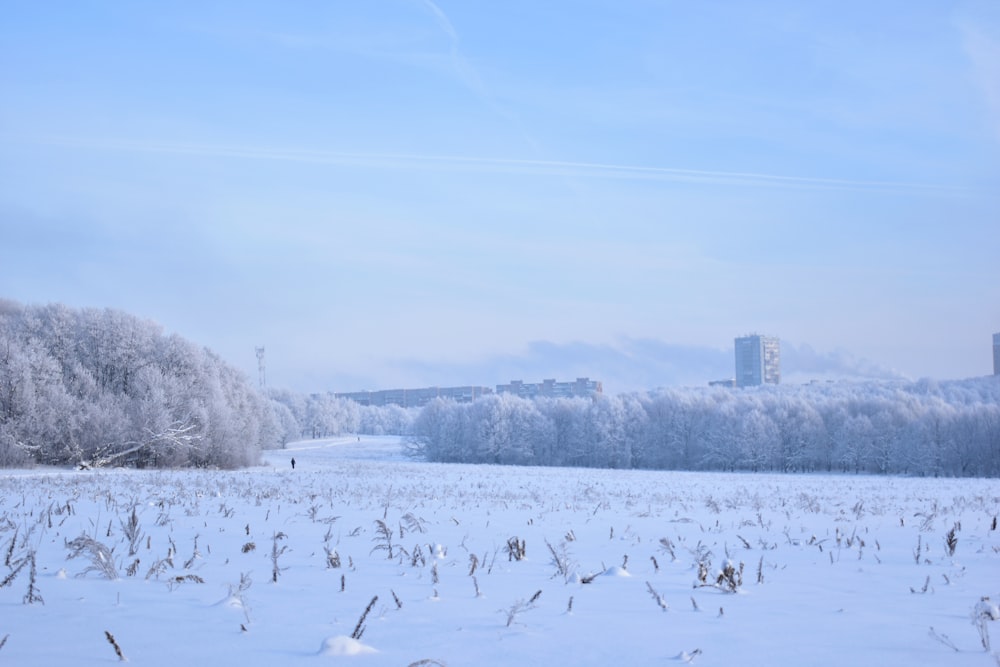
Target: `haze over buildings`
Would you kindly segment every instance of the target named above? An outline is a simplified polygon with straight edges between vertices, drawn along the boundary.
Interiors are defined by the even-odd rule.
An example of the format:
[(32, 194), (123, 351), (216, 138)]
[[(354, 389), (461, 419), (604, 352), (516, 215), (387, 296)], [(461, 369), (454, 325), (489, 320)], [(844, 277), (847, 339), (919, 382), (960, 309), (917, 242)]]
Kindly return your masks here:
[[(472, 402), (481, 397), (494, 393), (492, 388), (484, 386), (458, 386), (456, 387), (431, 387), (334, 393), (335, 397), (349, 399), (363, 405), (379, 406), (396, 405), (403, 407), (421, 407), (440, 397), (460, 403)], [(554, 379), (546, 379), (539, 383), (526, 383), (520, 380), (514, 380), (507, 384), (496, 386), (496, 394), (508, 393), (523, 398), (553, 398), (588, 397), (602, 393), (602, 383), (588, 378), (578, 378), (574, 381), (559, 382)]]

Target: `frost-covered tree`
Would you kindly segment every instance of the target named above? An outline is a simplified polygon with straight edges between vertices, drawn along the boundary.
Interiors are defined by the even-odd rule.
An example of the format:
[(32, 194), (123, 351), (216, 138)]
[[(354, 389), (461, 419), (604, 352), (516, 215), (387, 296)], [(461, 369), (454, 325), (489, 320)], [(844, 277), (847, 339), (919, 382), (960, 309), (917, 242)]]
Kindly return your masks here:
[(458, 462), (464, 460), (464, 453), (468, 450), (464, 445), (465, 436), (461, 427), (460, 412), (452, 401), (441, 398), (433, 400), (421, 410), (413, 425), (411, 434), (407, 440), (407, 450), (410, 455), (424, 457), (429, 461), (444, 462)]
[(535, 445), (536, 461), (539, 465), (570, 466), (582, 466), (589, 460), (586, 417), (586, 412), (589, 406), (589, 401), (582, 398), (572, 398), (556, 399), (544, 398), (536, 401), (539, 410), (549, 426), (547, 428), (548, 439)]
[(407, 435), (411, 432), (413, 422), (419, 412), (418, 408), (406, 408), (396, 405), (389, 405), (385, 406), (358, 406), (359, 421), (358, 432), (370, 435)]
[(491, 396), (469, 404), (438, 400), (422, 410), (413, 423), (412, 450), (434, 461), (517, 463), (603, 467), (641, 467), (704, 470), (790, 471), (833, 470), (855, 473), (928, 475), (1000, 475), (1000, 379), (989, 377), (949, 383), (870, 383), (769, 387), (736, 390), (708, 389), (668, 390), (646, 395), (536, 400)]
[(279, 445), (282, 429), (270, 404), (240, 373), (212, 353), (175, 335), (165, 336), (158, 325), (115, 310), (74, 310), (61, 305), (25, 306), (7, 301), (0, 303), (0, 464), (20, 465), (28, 461), (55, 465), (208, 466), (231, 467), (257, 463), (261, 447)]
[(589, 465), (597, 467), (620, 468), (626, 469), (633, 467), (632, 452), (632, 444), (627, 437), (626, 426), (626, 416), (624, 404), (620, 397), (598, 396), (590, 403), (588, 412), (589, 438), (592, 448), (592, 454)]

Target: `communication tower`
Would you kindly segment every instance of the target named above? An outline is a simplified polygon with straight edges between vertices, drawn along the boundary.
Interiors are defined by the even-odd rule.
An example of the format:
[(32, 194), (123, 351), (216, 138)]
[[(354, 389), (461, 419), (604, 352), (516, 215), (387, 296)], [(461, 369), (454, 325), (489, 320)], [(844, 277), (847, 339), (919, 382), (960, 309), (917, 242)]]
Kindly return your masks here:
[(259, 383), (259, 387), (263, 390), (266, 386), (265, 361), (265, 349), (262, 345), (261, 347), (256, 347), (256, 354), (258, 361)]

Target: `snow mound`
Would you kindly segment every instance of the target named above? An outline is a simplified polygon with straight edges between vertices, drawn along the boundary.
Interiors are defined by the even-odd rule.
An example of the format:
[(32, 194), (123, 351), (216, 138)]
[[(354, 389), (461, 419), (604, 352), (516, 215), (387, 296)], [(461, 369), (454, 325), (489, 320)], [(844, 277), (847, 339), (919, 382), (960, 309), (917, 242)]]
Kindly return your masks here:
[(1000, 620), (1000, 607), (997, 605), (991, 602), (989, 597), (983, 597), (977, 604), (974, 610), (974, 614), (976, 619)]
[(241, 597), (233, 595), (225, 598), (216, 604), (216, 606), (222, 606), (238, 610), (244, 608), (244, 603)]
[(607, 569), (603, 572), (603, 576), (612, 577), (631, 577), (631, 575), (623, 568), (619, 566), (614, 566)]
[(374, 648), (363, 644), (359, 641), (347, 636), (337, 636), (326, 638), (322, 643), (319, 653), (320, 655), (335, 656), (346, 656), (373, 653), (378, 652)]

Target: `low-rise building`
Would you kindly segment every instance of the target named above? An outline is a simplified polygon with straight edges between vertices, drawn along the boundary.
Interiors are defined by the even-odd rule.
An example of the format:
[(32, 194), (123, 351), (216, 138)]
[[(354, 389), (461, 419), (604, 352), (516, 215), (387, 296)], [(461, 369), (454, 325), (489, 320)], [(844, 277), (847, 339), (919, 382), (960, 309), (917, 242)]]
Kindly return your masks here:
[(493, 393), (492, 388), (480, 386), (461, 386), (457, 387), (432, 387), (408, 389), (398, 389), (337, 393), (333, 394), (338, 398), (348, 399), (367, 406), (377, 406), (398, 405), (404, 407), (423, 407), (436, 398), (443, 398), (453, 400), (457, 402), (471, 402), (484, 395)]
[(525, 383), (520, 380), (513, 380), (508, 384), (495, 386), (497, 394), (510, 393), (525, 398), (537, 398), (541, 397), (552, 398), (583, 397), (590, 397), (603, 392), (602, 382), (585, 378), (578, 378), (574, 381), (558, 382), (554, 379), (546, 379), (539, 383)]

